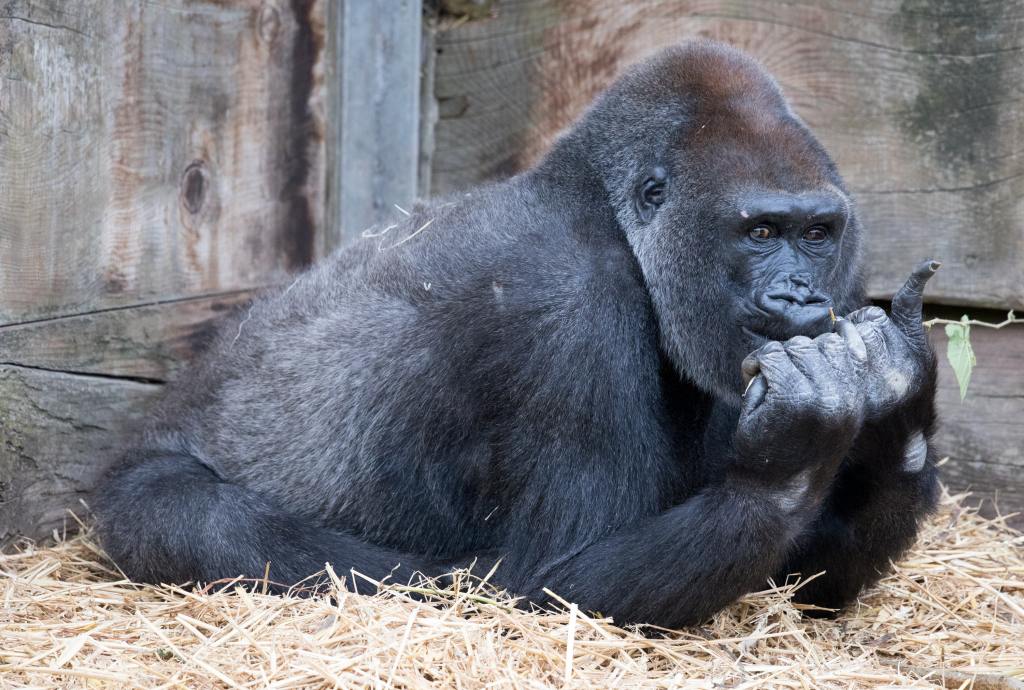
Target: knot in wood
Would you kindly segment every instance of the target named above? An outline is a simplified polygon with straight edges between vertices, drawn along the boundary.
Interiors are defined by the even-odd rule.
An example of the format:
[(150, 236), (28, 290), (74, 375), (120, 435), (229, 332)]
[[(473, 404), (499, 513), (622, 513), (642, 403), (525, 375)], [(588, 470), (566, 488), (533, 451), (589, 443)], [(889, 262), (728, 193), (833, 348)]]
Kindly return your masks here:
[(183, 175), (181, 185), (181, 201), (188, 213), (195, 215), (201, 210), (207, 195), (209, 174), (203, 161), (198, 160), (192, 162), (186, 169)]
[(280, 14), (277, 8), (271, 2), (265, 2), (261, 8), (258, 14), (256, 26), (258, 36), (261, 41), (267, 44), (273, 43), (279, 32), (281, 24)]

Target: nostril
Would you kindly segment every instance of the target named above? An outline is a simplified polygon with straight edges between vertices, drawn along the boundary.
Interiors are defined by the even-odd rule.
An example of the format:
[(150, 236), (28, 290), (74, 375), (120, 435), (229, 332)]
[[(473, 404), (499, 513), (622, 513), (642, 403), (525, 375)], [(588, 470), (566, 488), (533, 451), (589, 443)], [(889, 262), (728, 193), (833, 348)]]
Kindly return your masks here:
[(789, 281), (793, 286), (797, 287), (810, 288), (811, 280), (810, 275), (805, 273), (795, 273), (789, 275)]
[(768, 293), (767, 297), (772, 300), (778, 300), (802, 304), (804, 303), (804, 297), (796, 291), (790, 290), (781, 290)]

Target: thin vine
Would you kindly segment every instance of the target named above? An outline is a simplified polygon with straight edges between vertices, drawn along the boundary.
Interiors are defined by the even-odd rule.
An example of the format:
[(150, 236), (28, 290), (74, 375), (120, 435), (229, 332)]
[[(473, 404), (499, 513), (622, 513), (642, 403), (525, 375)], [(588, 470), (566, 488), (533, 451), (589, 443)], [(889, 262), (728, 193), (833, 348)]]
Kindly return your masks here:
[(1018, 319), (1012, 310), (1004, 321), (997, 323), (988, 322), (971, 319), (965, 315), (959, 320), (954, 320), (935, 318), (922, 322), (927, 329), (939, 324), (944, 324), (948, 340), (947, 351), (947, 359), (953, 370), (959, 386), (961, 402), (965, 399), (972, 371), (977, 362), (970, 340), (970, 327), (975, 326), (996, 329), (1001, 329), (1014, 323), (1024, 323), (1024, 319)]
[(969, 319), (965, 317), (959, 320), (954, 320), (939, 318), (935, 318), (922, 322), (926, 328), (930, 328), (935, 325), (944, 324), (951, 324), (958, 325), (965, 324), (969, 326), (977, 326), (995, 329), (1000, 329), (1015, 323), (1024, 323), (1024, 319), (1018, 318), (1011, 310), (1004, 321), (997, 323), (986, 322), (973, 319)]

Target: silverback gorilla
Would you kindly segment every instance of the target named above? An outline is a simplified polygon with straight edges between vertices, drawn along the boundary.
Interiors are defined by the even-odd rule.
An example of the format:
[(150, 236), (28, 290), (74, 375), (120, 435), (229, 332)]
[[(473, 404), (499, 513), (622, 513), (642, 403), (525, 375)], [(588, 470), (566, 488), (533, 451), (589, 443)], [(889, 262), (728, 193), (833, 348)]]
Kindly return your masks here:
[(254, 303), (166, 395), (141, 440), (111, 473), (94, 500), (102, 544), (128, 576), (148, 582), (207, 582), (240, 575), (289, 585), (325, 568), (396, 580), (501, 559), (494, 578), (525, 601), (548, 604), (544, 587), (615, 620), (675, 627), (698, 622), (741, 595), (793, 574), (817, 575), (796, 598), (833, 609), (850, 601), (913, 541), (919, 520), (934, 503), (937, 483), (933, 449), (935, 359), (921, 326), (921, 291), (938, 263), (922, 263), (895, 297), (890, 315), (867, 304), (861, 278), (861, 231), (836, 167), (763, 70), (746, 55), (719, 44), (696, 41), (666, 50), (628, 72), (608, 89), (535, 167), (506, 181), (418, 207), (403, 223), (339, 251), (289, 286)]

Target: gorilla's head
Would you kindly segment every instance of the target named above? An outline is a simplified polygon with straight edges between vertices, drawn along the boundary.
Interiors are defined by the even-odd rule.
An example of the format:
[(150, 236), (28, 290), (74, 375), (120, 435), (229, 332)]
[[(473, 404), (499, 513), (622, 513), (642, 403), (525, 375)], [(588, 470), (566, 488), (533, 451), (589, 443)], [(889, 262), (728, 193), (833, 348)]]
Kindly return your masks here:
[(830, 329), (829, 308), (842, 315), (863, 303), (858, 228), (849, 197), (831, 159), (786, 102), (774, 80), (751, 58), (724, 45), (697, 41), (662, 52), (624, 75), (594, 104), (574, 131), (585, 147), (590, 164), (599, 175), (642, 270), (657, 313), (663, 348), (683, 373), (704, 389), (735, 401), (741, 392), (741, 359), (766, 339), (781, 340), (800, 334), (812, 337)]

